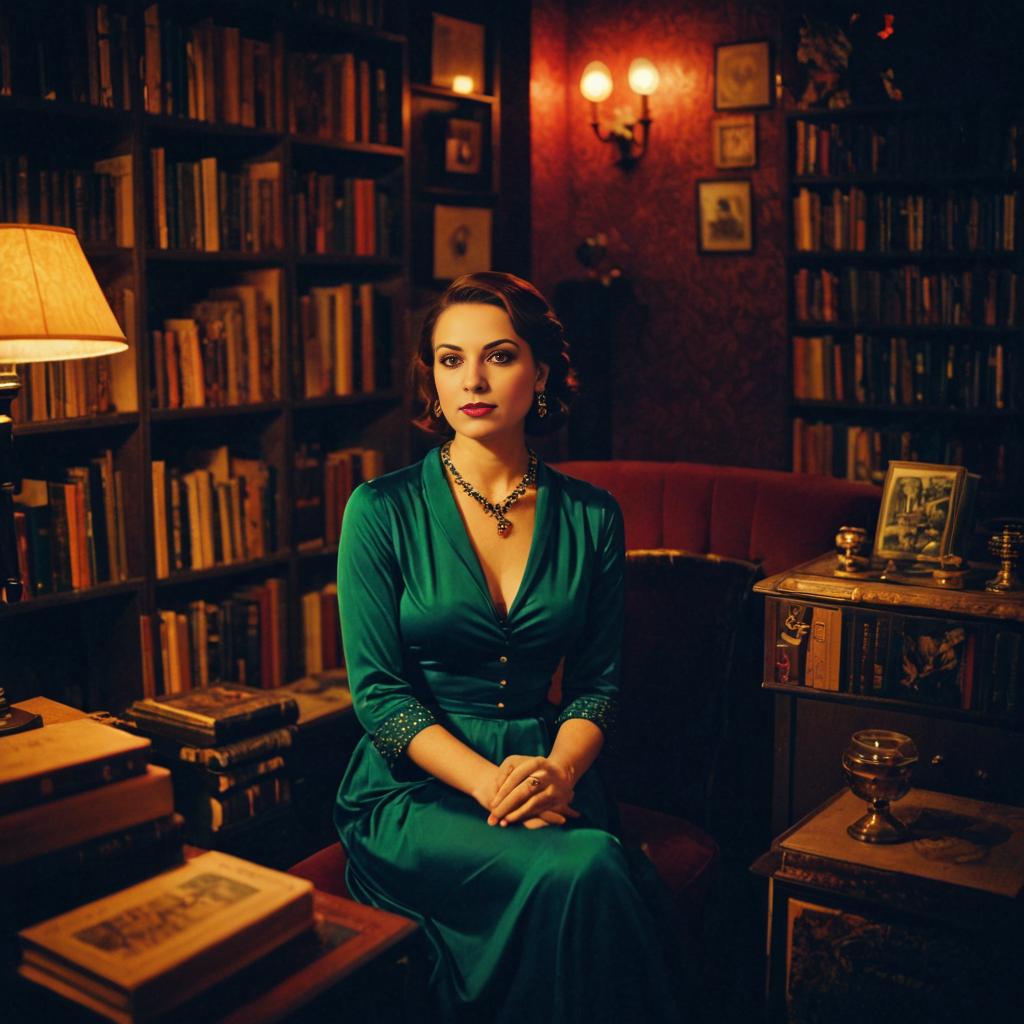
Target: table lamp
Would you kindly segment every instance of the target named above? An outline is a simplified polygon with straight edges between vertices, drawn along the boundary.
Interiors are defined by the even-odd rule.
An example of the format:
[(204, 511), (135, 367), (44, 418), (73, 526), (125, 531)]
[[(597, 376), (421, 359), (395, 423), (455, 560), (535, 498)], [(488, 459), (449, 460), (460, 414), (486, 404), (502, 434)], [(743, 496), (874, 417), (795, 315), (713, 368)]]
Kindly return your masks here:
[[(11, 406), (21, 390), (15, 364), (96, 357), (124, 351), (128, 348), (123, 334), (72, 229), (45, 225), (0, 223), (0, 599), (5, 603), (18, 603), (23, 591), (18, 565), (13, 507), (15, 476)], [(0, 735), (40, 725), (38, 717), (10, 708), (0, 688)]]

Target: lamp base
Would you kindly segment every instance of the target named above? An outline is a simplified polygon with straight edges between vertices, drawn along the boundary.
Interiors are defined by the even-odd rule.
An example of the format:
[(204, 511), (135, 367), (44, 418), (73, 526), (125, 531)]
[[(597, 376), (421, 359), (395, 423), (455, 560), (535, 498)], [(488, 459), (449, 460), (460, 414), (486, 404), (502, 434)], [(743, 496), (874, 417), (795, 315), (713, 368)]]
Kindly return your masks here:
[(5, 713), (0, 713), (0, 740), (4, 736), (43, 727), (43, 721), (39, 714), (24, 711), (16, 708), (9, 708)]
[(848, 826), (847, 831), (850, 836), (860, 841), (875, 844), (892, 844), (904, 842), (909, 836), (909, 831), (904, 823), (897, 818), (885, 807), (875, 807), (856, 822)]

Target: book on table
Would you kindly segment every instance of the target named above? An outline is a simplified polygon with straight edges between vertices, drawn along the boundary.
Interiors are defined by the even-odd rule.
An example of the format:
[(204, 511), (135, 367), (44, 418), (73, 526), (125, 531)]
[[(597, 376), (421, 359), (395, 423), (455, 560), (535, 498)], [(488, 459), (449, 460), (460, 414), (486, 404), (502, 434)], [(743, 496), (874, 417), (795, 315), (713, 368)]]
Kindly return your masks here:
[(19, 974), (122, 1024), (145, 1020), (176, 1007), (312, 927), (314, 921), (312, 883), (218, 852), (209, 852), (171, 871), (19, 932), (23, 952)]
[(212, 747), (293, 723), (298, 718), (298, 706), (291, 695), (242, 686), (223, 684), (157, 698), (147, 698), (133, 702), (126, 713), (137, 725), (141, 732), (165, 737), (200, 747)]

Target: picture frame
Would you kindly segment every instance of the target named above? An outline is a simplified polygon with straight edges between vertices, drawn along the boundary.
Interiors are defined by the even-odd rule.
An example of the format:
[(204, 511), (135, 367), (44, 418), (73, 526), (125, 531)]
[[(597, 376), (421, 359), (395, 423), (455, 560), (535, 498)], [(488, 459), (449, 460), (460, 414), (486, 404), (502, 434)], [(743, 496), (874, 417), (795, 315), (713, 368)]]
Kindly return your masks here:
[(756, 116), (751, 114), (712, 118), (712, 143), (714, 166), (719, 169), (734, 168), (754, 168), (757, 164)]
[(482, 168), (483, 126), (480, 121), (466, 118), (450, 117), (445, 121), (444, 154), (444, 171), (449, 174), (464, 175), (479, 175)]
[(485, 25), (434, 12), (432, 16), (431, 85), (451, 89), (456, 76), (469, 76), (473, 83), (472, 92), (486, 94)]
[(923, 563), (935, 566), (955, 553), (964, 533), (964, 517), (969, 515), (971, 502), (964, 500), (967, 495), (968, 473), (962, 466), (896, 461), (890, 461), (886, 474), (873, 547), (873, 558), (879, 562)]
[(707, 179), (696, 182), (697, 230), (698, 251), (705, 254), (726, 253), (751, 253), (754, 247), (753, 204), (752, 185), (750, 179)]
[(433, 279), (437, 281), (449, 281), (468, 273), (490, 270), (492, 265), (492, 246), (493, 212), (490, 208), (480, 207), (444, 205), (437, 204), (433, 212)]
[(770, 108), (773, 104), (772, 73), (772, 48), (770, 40), (765, 39), (715, 45), (714, 106), (717, 111), (749, 110)]

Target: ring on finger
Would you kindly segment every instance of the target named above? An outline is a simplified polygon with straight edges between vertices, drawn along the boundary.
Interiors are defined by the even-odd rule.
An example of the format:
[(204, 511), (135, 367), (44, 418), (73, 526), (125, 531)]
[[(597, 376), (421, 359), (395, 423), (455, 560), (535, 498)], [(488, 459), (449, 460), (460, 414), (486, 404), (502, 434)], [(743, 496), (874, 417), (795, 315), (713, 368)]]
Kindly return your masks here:
[(542, 781), (538, 778), (534, 776), (528, 776), (526, 780), (525, 780), (532, 790), (536, 790), (542, 785)]

